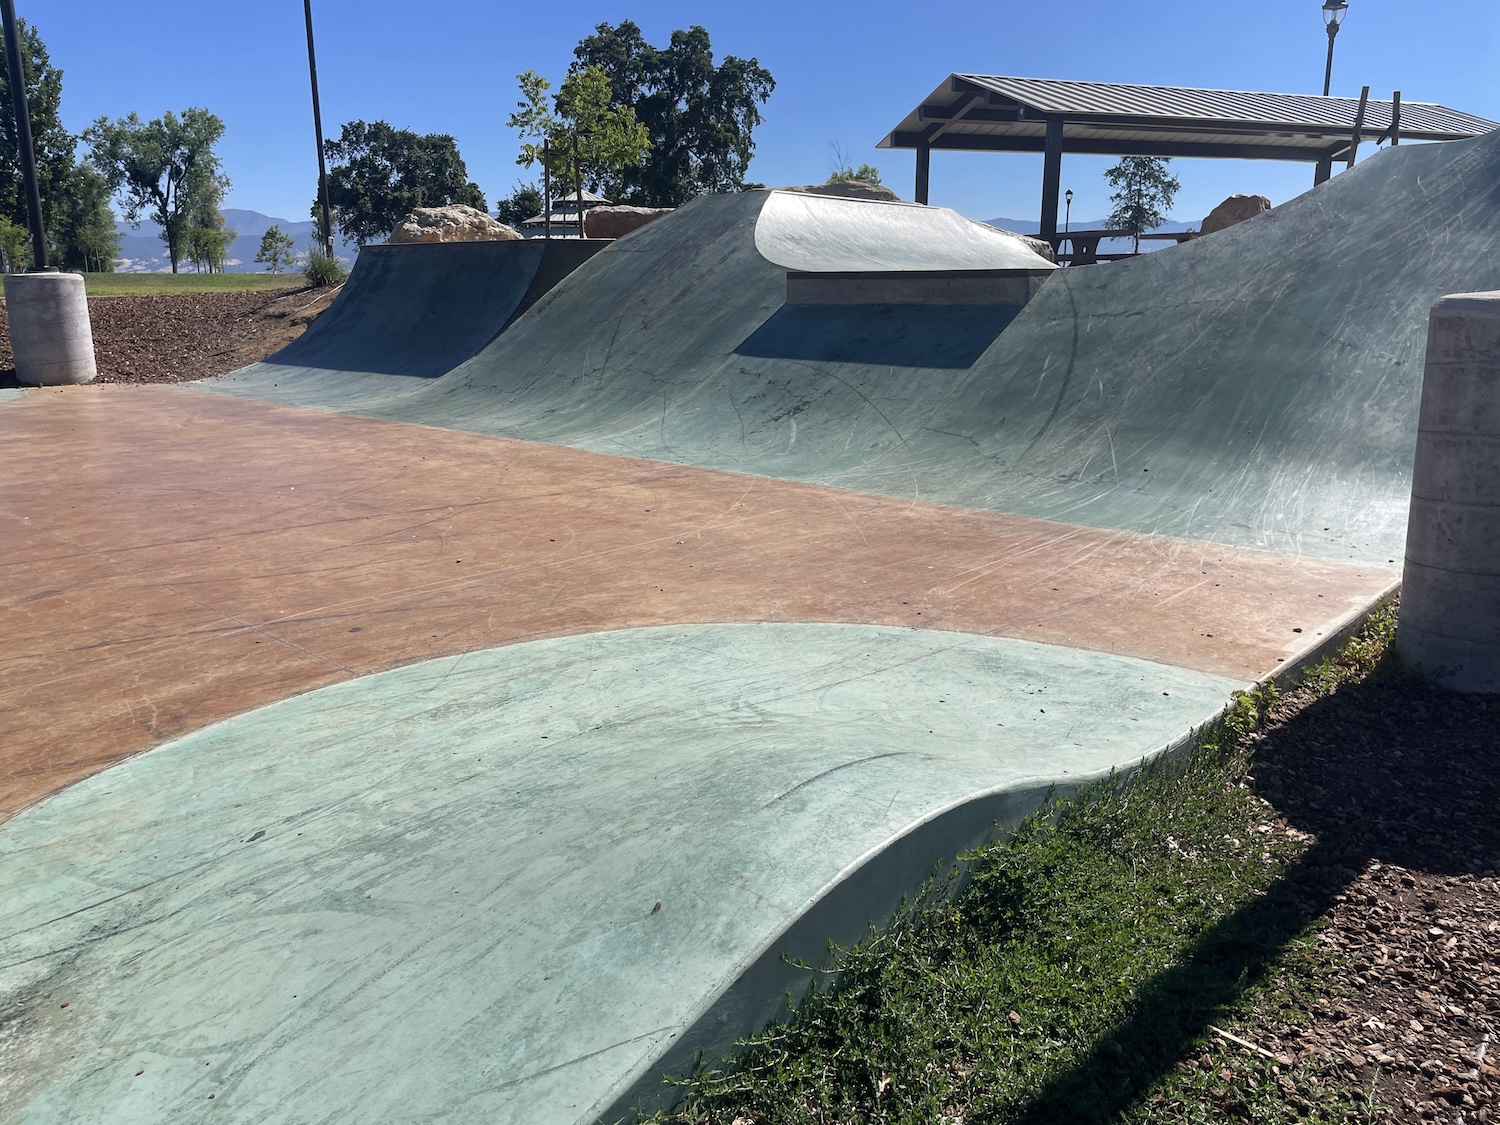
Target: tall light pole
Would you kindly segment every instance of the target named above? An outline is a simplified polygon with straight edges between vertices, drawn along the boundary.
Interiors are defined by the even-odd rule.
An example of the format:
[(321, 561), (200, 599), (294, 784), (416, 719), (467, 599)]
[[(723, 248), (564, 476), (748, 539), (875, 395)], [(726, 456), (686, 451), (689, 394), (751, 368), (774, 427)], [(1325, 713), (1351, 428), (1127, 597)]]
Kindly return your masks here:
[(27, 203), (29, 224), (33, 245), (33, 271), (47, 271), (49, 266), (37, 171), (35, 162), (19, 30), (13, 0), (0, 0), (0, 14), (3, 18), (11, 100), (14, 113), (16, 136)]
[(1325, 0), (1322, 10), (1328, 38), (1328, 46), (1323, 95), (1327, 97), (1330, 93), (1335, 40), (1342, 22), (1346, 15), (1348, 6), (1347, 0)]
[(304, 0), (304, 5), (313, 110), (317, 147), (319, 174), (319, 195), (322, 215), (323, 251), (332, 258), (333, 252), (333, 239), (322, 126), (313, 32), (311, 0)]

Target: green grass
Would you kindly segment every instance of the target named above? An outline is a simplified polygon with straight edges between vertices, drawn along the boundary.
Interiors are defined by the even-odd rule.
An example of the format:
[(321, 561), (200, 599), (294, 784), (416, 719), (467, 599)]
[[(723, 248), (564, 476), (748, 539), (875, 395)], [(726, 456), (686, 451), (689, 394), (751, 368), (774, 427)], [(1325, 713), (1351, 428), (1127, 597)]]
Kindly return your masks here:
[[(1305, 869), (1319, 860), (1312, 838), (1277, 826), (1275, 812), (1247, 783), (1255, 733), (1278, 703), (1274, 686), (1240, 697), (1229, 716), (1198, 734), (1191, 752), (1051, 804), (1024, 822), (1008, 840), (965, 857), (963, 884), (931, 885), (886, 928), (852, 949), (835, 950), (827, 985), (803, 997), (788, 1020), (747, 1041), (732, 1061), (706, 1061), (682, 1086), (678, 1111), (651, 1119), (705, 1125), (823, 1123), (1157, 1123), (1366, 1121), (1376, 1115), (1372, 1091), (1355, 1087), (1318, 1054), (1299, 1066), (1227, 1043), (1212, 1028), (1246, 1037), (1248, 1026), (1298, 1024), (1338, 996), (1341, 965), (1316, 939), (1322, 903)], [(1323, 695), (1381, 665), (1395, 626), (1388, 606), (1334, 659), (1310, 671), (1305, 690)]]
[(277, 275), (265, 273), (240, 274), (178, 273), (84, 273), (86, 291), (89, 296), (118, 296), (210, 292), (244, 292), (301, 287), (308, 284), (299, 270)]

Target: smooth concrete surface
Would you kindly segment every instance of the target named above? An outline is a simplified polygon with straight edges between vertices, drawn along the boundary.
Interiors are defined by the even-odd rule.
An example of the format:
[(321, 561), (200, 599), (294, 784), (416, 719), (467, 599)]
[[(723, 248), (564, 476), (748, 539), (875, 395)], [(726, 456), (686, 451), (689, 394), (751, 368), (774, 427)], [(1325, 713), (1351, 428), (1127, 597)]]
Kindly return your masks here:
[(1002, 270), (1054, 271), (1058, 267), (1034, 252), (1019, 239), (946, 209), (912, 203), (847, 199), (806, 193), (773, 190), (760, 196), (753, 245), (771, 263), (796, 272), (880, 272)]
[(1248, 682), (1293, 662), (1387, 589), (1394, 576), (1375, 570), (973, 511), (195, 393), (175, 386), (104, 386), (41, 391), (0, 411), (0, 459), (12, 468), (0, 514), (0, 817), (146, 747), (225, 717), (308, 689), (427, 658), (560, 634), (679, 622), (794, 621), (852, 622), (1006, 636), (1149, 659)]
[(5, 274), (3, 283), (10, 340), (17, 382), (33, 386), (46, 386), (90, 383), (98, 376), (84, 280), (80, 274), (58, 273)]
[(1427, 306), (1455, 288), (1500, 289), (1500, 133), (1468, 142), (1391, 148), (1249, 224), (1136, 260), (1058, 271), (1007, 328), (983, 309), (958, 326), (945, 309), (846, 309), (804, 310), (785, 306), (785, 271), (754, 249), (765, 192), (700, 199), (631, 236), (571, 275), (485, 351), (445, 377), (404, 393), (389, 379), (350, 389), (319, 369), (218, 379), (203, 389), (971, 507), (1398, 569), (1405, 543)]
[(1032, 299), (1050, 274), (1043, 271), (1013, 270), (970, 270), (842, 273), (787, 273), (787, 304), (886, 305), (966, 305), (977, 306), (992, 305), (1013, 306), (1018, 310)]
[(516, 240), (369, 246), (362, 251), (345, 286), (328, 310), (298, 339), (266, 360), (265, 368), (310, 367), (355, 374), (383, 374), (432, 378), (447, 372), (482, 349), (564, 277), (608, 244), (606, 240)]
[(1402, 600), (1396, 646), (1403, 661), (1421, 669), (1438, 682), (1459, 691), (1500, 692), (1500, 292), (1448, 295), (1431, 308), (1406, 553)]
[(852, 626), (783, 624), (678, 626), (547, 640), (434, 661), (318, 691), (218, 724), (88, 780), (0, 826), (0, 987), (10, 1002), (7, 1081), (0, 1085), (0, 1117), (15, 1123), (309, 1122), (586, 1123), (615, 1104), (691, 1026), (713, 1054), (779, 1006), (779, 988), (727, 1011), (715, 1005), (747, 968), (786, 942), (816, 955), (824, 938), (785, 934), (808, 909), (866, 867), (868, 897), (845, 904), (839, 927), (851, 936), (908, 890), (880, 872), (891, 845), (930, 822), (924, 866), (941, 863), (991, 830), (990, 821), (944, 816), (993, 795), (1076, 782), (1159, 750), (1214, 714), (1240, 682), (1136, 660), (1001, 639)]

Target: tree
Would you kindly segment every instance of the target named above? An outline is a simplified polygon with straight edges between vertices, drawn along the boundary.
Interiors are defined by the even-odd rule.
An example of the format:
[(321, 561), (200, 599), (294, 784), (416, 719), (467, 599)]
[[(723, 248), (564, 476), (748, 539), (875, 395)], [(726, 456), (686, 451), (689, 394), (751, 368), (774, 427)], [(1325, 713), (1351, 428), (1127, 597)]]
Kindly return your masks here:
[(295, 255), (295, 241), (291, 236), (283, 232), (278, 225), (273, 225), (264, 233), (255, 259), (257, 263), (267, 264), (269, 272), (276, 274), (280, 272), (283, 265), (292, 263)]
[(121, 240), (109, 202), (111, 193), (104, 177), (88, 164), (76, 164), (73, 169), (60, 206), (54, 210), (55, 237), (52, 244), (54, 262), (60, 269), (113, 273), (115, 260), (119, 256)]
[(531, 70), (517, 76), (523, 98), (507, 124), (535, 140), (523, 143), (517, 162), (529, 168), (543, 159), (543, 147), (538, 141), (550, 141), (550, 169), (559, 186), (556, 196), (565, 196), (579, 169), (591, 188), (602, 187), (606, 179), (640, 167), (651, 148), (645, 127), (637, 121), (632, 107), (613, 105), (611, 87), (603, 69), (596, 66), (572, 67), (555, 100), (555, 114), (545, 101), (551, 83)]
[[(463, 204), (487, 211), (485, 199), (477, 184), (468, 180), (466, 166), (451, 135), (441, 134), (422, 135), (394, 128), (384, 121), (344, 123), (340, 138), (325, 140), (325, 152), (329, 160), (328, 187), (331, 208), (342, 234), (361, 246), (387, 235), (416, 208)], [(315, 200), (314, 215), (321, 209)]]
[(1128, 230), (1134, 236), (1134, 249), (1138, 254), (1141, 234), (1166, 222), (1174, 199), (1181, 186), (1179, 181), (1167, 171), (1168, 158), (1126, 156), (1106, 171), (1105, 176), (1110, 185), (1117, 189), (1110, 198), (1115, 207), (1105, 221), (1110, 228)]
[(519, 228), (522, 223), (542, 211), (544, 202), (541, 190), (534, 184), (518, 183), (511, 196), (497, 201), (495, 212), (498, 220), (514, 228)]
[[(100, 181), (83, 172), (75, 158), (76, 138), (64, 128), (59, 117), (63, 72), (52, 66), (47, 50), (36, 29), (21, 19), (17, 26), (43, 213), (51, 254), (63, 269), (82, 268), (86, 261), (112, 271), (119, 244), (107, 189), (99, 191)], [(0, 65), (0, 217), (25, 231), (28, 221), (8, 69)], [(12, 259), (8, 251), (3, 251), (8, 263), (23, 267), (31, 261), (29, 247), (21, 259)]]
[(830, 175), (825, 183), (831, 184), (843, 182), (857, 181), (880, 187), (882, 181), (879, 169), (867, 163), (862, 163), (856, 168), (851, 166), (850, 157), (838, 142), (831, 142), (832, 158)]
[(142, 213), (159, 224), (174, 274), (188, 246), (190, 232), (206, 198), (216, 202), (229, 185), (213, 147), (224, 135), (223, 121), (205, 109), (189, 107), (180, 117), (169, 110), (163, 117), (145, 123), (134, 113), (113, 122), (102, 116), (83, 134), (91, 149), (91, 160), (112, 191), (120, 194), (126, 220), (138, 229)]
[(23, 273), (30, 265), (30, 238), (27, 229), (4, 216), (0, 216), (0, 271), (7, 273)]
[(646, 42), (637, 24), (627, 20), (615, 27), (603, 22), (575, 48), (573, 71), (595, 66), (603, 70), (614, 106), (633, 108), (636, 120), (644, 125), (651, 147), (644, 165), (602, 178), (602, 192), (619, 201), (655, 206), (677, 206), (700, 194), (745, 190), (744, 177), (754, 151), (753, 130), (763, 121), (759, 111), (776, 86), (773, 77), (753, 59), (744, 60), (728, 55), (715, 67), (708, 31), (699, 26), (673, 32), (668, 47), (656, 48)]

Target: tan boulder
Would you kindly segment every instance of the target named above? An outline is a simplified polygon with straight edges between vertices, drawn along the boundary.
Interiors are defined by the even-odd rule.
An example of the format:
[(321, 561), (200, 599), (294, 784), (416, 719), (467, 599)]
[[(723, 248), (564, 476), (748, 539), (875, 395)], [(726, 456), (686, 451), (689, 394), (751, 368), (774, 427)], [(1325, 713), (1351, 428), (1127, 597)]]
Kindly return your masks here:
[(1267, 197), (1260, 195), (1235, 194), (1228, 198), (1215, 208), (1204, 221), (1199, 234), (1204, 235), (1223, 229), (1270, 210), (1273, 206)]
[(822, 184), (787, 187), (779, 190), (855, 199), (892, 202), (900, 202), (900, 197), (891, 189), (883, 185), (876, 185), (857, 180), (849, 180)]
[(590, 208), (585, 212), (585, 237), (592, 238), (617, 239), (658, 219), (671, 212), (673, 208), (653, 208), (625, 205), (612, 205)]
[(396, 227), (389, 240), (390, 244), (440, 243), (521, 239), (522, 235), (511, 227), (472, 207), (456, 204), (440, 207), (417, 209)]
[(1055, 250), (1049, 242), (1036, 237), (1021, 234), (998, 227), (991, 228), (1020, 241), (1031, 250), (1048, 261), (1056, 264), (1057, 260)]

